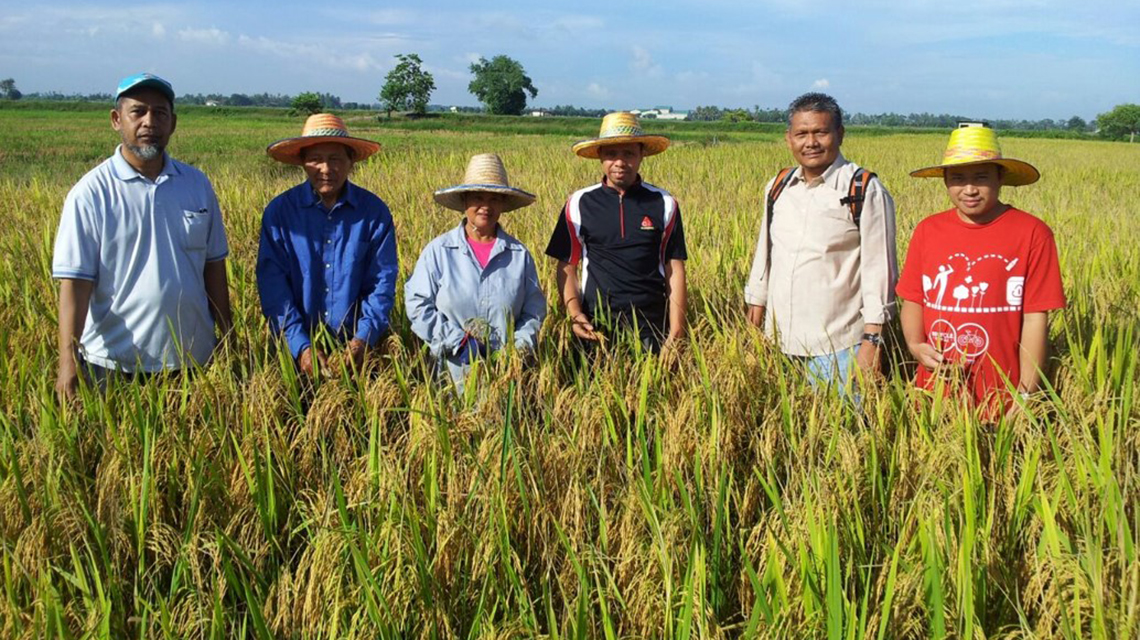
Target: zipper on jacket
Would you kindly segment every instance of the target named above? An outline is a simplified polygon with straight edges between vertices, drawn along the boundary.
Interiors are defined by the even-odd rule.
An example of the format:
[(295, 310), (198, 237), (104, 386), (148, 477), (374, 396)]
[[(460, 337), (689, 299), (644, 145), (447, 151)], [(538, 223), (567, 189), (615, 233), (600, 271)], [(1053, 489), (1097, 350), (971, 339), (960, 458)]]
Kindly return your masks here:
[(624, 222), (624, 196), (621, 194), (619, 194), (619, 208), (620, 230), (621, 238), (624, 239), (625, 237)]

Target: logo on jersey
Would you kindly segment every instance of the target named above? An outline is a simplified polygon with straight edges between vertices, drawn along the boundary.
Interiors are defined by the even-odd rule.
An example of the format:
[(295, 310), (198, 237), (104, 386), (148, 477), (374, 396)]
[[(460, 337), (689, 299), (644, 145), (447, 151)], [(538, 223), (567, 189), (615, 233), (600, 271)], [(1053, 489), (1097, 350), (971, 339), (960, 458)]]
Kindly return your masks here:
[(652, 221), (649, 216), (644, 216), (641, 222), (640, 229), (644, 231), (651, 231), (656, 230)]

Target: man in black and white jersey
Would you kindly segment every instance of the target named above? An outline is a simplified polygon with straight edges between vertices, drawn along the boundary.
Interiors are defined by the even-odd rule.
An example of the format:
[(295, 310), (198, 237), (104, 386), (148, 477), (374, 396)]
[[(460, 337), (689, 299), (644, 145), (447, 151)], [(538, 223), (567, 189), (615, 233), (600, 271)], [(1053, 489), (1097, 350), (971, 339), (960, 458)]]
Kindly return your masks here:
[(600, 159), (603, 175), (602, 182), (574, 192), (566, 202), (545, 253), (558, 260), (557, 284), (577, 338), (591, 342), (599, 341), (603, 327), (636, 327), (642, 344), (652, 352), (685, 336), (686, 284), (684, 262), (687, 257), (679, 204), (667, 191), (643, 181), (638, 171), (643, 158), (665, 151), (670, 141), (663, 136), (644, 134), (635, 115), (623, 111), (604, 116), (599, 137), (574, 144), (573, 150), (581, 157)]

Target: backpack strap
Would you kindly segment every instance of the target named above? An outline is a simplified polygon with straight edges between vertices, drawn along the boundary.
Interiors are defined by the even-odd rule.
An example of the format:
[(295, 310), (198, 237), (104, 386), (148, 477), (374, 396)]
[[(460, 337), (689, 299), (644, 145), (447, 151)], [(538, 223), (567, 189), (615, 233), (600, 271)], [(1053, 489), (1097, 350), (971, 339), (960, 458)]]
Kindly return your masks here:
[(790, 182), (794, 175), (794, 167), (782, 169), (777, 175), (766, 197), (765, 216), (765, 223), (767, 227), (767, 267), (770, 268), (771, 262), (772, 241), (771, 232), (772, 221), (774, 216), (774, 204), (784, 189)]
[(858, 230), (861, 217), (867, 189), (871, 179), (876, 177), (875, 173), (868, 171), (863, 168), (858, 168), (852, 177), (850, 182), (848, 196), (841, 198), (840, 203), (847, 206), (851, 212), (852, 220)]
[(785, 188), (790, 182), (794, 174), (794, 167), (782, 169), (777, 175), (767, 195), (765, 208), (766, 224), (768, 228), (769, 246), (771, 243), (770, 231), (774, 212), (774, 204)]

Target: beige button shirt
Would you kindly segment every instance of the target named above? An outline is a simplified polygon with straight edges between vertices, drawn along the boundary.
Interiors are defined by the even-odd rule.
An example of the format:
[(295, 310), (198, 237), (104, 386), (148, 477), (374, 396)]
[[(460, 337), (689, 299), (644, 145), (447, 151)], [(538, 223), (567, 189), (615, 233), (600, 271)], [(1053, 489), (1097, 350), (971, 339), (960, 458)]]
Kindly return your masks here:
[[(865, 324), (883, 324), (891, 317), (895, 306), (894, 288), (898, 277), (894, 202), (877, 178), (868, 184), (859, 227), (854, 224), (849, 208), (839, 200), (847, 196), (852, 176), (858, 167), (840, 155), (822, 176), (806, 183), (800, 167), (775, 203), (771, 231), (771, 261), (769, 255), (767, 212), (761, 226), (744, 300), (750, 305), (766, 307), (766, 332), (777, 337), (782, 351), (788, 355), (807, 356), (825, 355), (859, 344)], [(766, 198), (775, 178), (768, 182), (761, 197)]]

